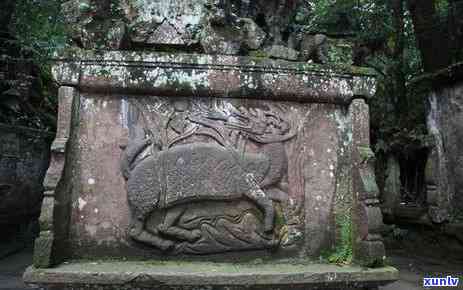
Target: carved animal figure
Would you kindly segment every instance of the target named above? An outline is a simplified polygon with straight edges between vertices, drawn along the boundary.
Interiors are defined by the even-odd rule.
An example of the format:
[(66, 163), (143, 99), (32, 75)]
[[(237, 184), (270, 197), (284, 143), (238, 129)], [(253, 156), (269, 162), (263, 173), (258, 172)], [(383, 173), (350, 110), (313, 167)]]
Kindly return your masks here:
[[(287, 169), (287, 157), (281, 142), (263, 144), (261, 148), (262, 153), (246, 153), (240, 156), (237, 151), (214, 143), (196, 143), (177, 145), (172, 148), (161, 151), (155, 150), (143, 157), (145, 152), (156, 147), (149, 139), (144, 138), (144, 134), (138, 134), (125, 150), (121, 162), (121, 167), (123, 175), (127, 181), (127, 188), (128, 200), (132, 213), (132, 224), (129, 234), (134, 240), (152, 245), (162, 250), (168, 250), (173, 246), (173, 242), (162, 237), (166, 235), (181, 240), (194, 241), (200, 237), (200, 231), (189, 231), (175, 226), (175, 222), (185, 209), (180, 206), (193, 202), (212, 200), (234, 200), (248, 198), (264, 211), (264, 229), (268, 232), (273, 230), (274, 211), (273, 200), (281, 199), (285, 194), (275, 186), (281, 179), (283, 174)], [(155, 231), (145, 229), (145, 224), (152, 212), (167, 209), (164, 221)]]
[(300, 45), (300, 51), (301, 49), (300, 57), (303, 61), (307, 61), (312, 60), (317, 63), (326, 64), (328, 61), (328, 39), (326, 35), (322, 34), (314, 34), (316, 35), (309, 34), (305, 34), (302, 38)]

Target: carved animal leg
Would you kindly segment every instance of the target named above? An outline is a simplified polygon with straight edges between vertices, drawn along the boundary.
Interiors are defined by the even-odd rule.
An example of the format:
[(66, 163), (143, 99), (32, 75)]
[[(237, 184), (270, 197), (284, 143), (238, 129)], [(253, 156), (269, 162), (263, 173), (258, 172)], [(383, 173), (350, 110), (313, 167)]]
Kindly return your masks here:
[(269, 232), (273, 231), (274, 225), (274, 217), (275, 213), (273, 205), (273, 201), (269, 199), (264, 199), (266, 200), (262, 200), (261, 203), (265, 213), (264, 220), (264, 228), (265, 232)]
[(270, 188), (266, 190), (266, 191), (268, 198), (274, 201), (280, 202), (284, 202), (288, 201), (289, 197), (287, 193), (283, 191), (278, 188), (274, 187), (275, 188)]
[(261, 193), (256, 194), (256, 193), (252, 191), (245, 194), (250, 198), (250, 199), (257, 203), (257, 204), (264, 212), (264, 230), (265, 232), (269, 232), (273, 230), (274, 226), (274, 216), (275, 214), (272, 200), (268, 198), (262, 190), (259, 190), (263, 192)]
[(243, 194), (255, 202), (256, 202), (259, 207), (264, 210), (264, 231), (269, 232), (273, 230), (274, 224), (274, 217), (275, 213), (274, 211), (273, 202), (267, 195), (260, 187), (257, 183), (253, 175), (249, 173), (246, 175), (246, 181), (251, 188)]
[(167, 210), (166, 217), (165, 215), (164, 223), (158, 226), (158, 230), (164, 234), (182, 240), (186, 240), (190, 242), (193, 242), (197, 240), (201, 237), (201, 231), (197, 230), (189, 231), (176, 226), (175, 225), (187, 209), (187, 205), (183, 206), (177, 206), (171, 209)]
[(162, 238), (155, 235), (153, 235), (146, 231), (144, 231), (138, 235), (135, 239), (140, 242), (151, 245), (158, 248), (163, 251), (167, 251), (171, 249), (174, 245), (174, 242), (168, 240), (162, 239)]
[(132, 218), (132, 223), (130, 227), (129, 235), (133, 238), (134, 238), (142, 233), (141, 232), (144, 230), (144, 225), (143, 221), (140, 220), (135, 218)]
[(174, 242), (167, 240), (161, 238), (161, 237), (152, 234), (145, 230), (144, 229), (144, 221), (135, 219), (131, 227), (129, 234), (131, 238), (137, 241), (154, 246), (158, 248), (163, 251), (166, 251), (170, 249), (174, 246)]

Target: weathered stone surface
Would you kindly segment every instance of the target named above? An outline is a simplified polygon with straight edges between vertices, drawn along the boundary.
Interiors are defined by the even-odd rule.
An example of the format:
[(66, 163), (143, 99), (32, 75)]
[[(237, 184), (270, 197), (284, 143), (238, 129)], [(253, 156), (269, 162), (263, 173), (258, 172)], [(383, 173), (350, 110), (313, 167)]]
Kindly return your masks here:
[(79, 0), (71, 0), (62, 4), (62, 9), (65, 21), (69, 28), (69, 34), (78, 46), (90, 49), (95, 48), (102, 48), (117, 49), (121, 48), (125, 39), (126, 32), (126, 28), (124, 20), (121, 16), (121, 8), (118, 3), (111, 3), (111, 1)]
[(34, 252), (33, 263), (35, 267), (40, 268), (47, 268), (52, 266), (52, 260), (53, 254), (52, 254), (54, 239), (53, 233), (50, 231), (42, 231), (39, 237), (35, 240), (34, 247)]
[(300, 57), (302, 61), (307, 61), (311, 60), (318, 63), (328, 63), (328, 49), (327, 36), (322, 34), (305, 34), (302, 38), (300, 46)]
[(181, 45), (185, 44), (185, 42), (181, 37), (181, 36), (177, 31), (174, 26), (169, 23), (165, 21), (155, 29), (155, 31), (147, 38), (146, 43), (151, 44), (159, 44), (163, 45), (164, 44)]
[(219, 289), (287, 289), (336, 289), (365, 289), (362, 287), (370, 287), (382, 285), (398, 279), (398, 271), (390, 267), (386, 267), (375, 269), (366, 269), (355, 266), (340, 267), (335, 265), (300, 263), (296, 262), (290, 264), (284, 263), (231, 264), (219, 263), (177, 262), (112, 262), (74, 262), (51, 269), (42, 269), (28, 268), (24, 275), (25, 282), (46, 286), (61, 285), (65, 283), (70, 287), (77, 287), (84, 285), (89, 289), (108, 286), (115, 287), (126, 287), (166, 289), (178, 289), (175, 287), (183, 287), (180, 289), (196, 289), (200, 287)]
[(143, 44), (144, 43), (149, 44), (180, 45), (187, 46), (198, 42), (197, 33), (201, 28), (202, 21), (206, 16), (207, 11), (205, 5), (208, 2), (204, 0), (198, 1), (189, 0), (185, 1), (173, 1), (143, 0), (128, 1), (124, 0), (120, 1), (124, 11), (125, 17), (129, 23), (131, 40), (135, 43)]
[(400, 203), (401, 191), (400, 170), (400, 166), (397, 159), (392, 155), (388, 157), (387, 162), (386, 176), (385, 183), (382, 196), (381, 195), (382, 203), (382, 207), (383, 213), (390, 215), (394, 215), (394, 208)]
[(383, 264), (385, 257), (385, 251), (381, 236), (382, 220), (382, 215), (378, 206), (379, 202), (378, 198), (379, 190), (375, 180), (374, 167), (374, 154), (370, 148), (369, 123), (369, 110), (367, 105), (363, 99), (354, 99), (349, 109), (352, 117), (352, 143), (353, 147), (352, 156), (352, 176), (354, 197), (352, 214), (354, 238), (353, 244), (354, 260), (358, 263), (370, 267)]
[[(236, 251), (240, 249), (271, 249), (278, 244), (289, 251), (301, 251), (314, 258), (322, 251), (333, 246), (335, 229), (332, 203), (336, 195), (349, 193), (338, 192), (335, 174), (338, 160), (346, 160), (342, 153), (348, 149), (350, 116), (341, 112), (344, 101), (333, 99), (333, 104), (300, 104), (293, 102), (283, 106), (278, 104), (282, 87), (275, 82), (282, 81), (292, 86), (286, 88), (286, 101), (292, 93), (301, 101), (304, 94), (318, 102), (327, 89), (323, 81), (305, 82), (311, 88), (299, 90), (295, 84), (303, 64), (294, 66), (289, 63), (266, 61), (264, 66), (247, 58), (174, 55), (108, 53), (83, 62), (70, 73), (60, 73), (56, 76), (80, 74), (80, 81), (77, 85), (80, 91), (78, 126), (72, 130), (82, 146), (71, 145), (75, 164), (82, 164), (73, 172), (73, 202), (69, 232), (72, 256), (80, 257), (87, 253), (111, 255), (156, 256), (160, 254), (132, 243), (126, 232), (131, 222), (121, 174), (104, 168), (118, 168), (117, 157), (121, 152), (120, 145), (127, 147), (130, 163), (137, 160), (137, 154), (144, 151), (143, 163), (122, 172), (129, 179), (128, 173), (135, 169), (142, 178), (128, 183), (130, 191), (139, 192), (139, 187), (149, 193), (138, 206), (144, 214), (135, 214), (135, 218), (141, 217), (141, 225), (152, 232), (137, 232), (141, 227), (132, 223), (135, 240), (162, 250), (169, 250), (172, 243), (159, 243), (151, 235), (156, 232), (163, 239), (187, 242), (187, 248), (176, 248), (172, 253), (190, 253)], [(224, 238), (220, 228), (229, 227), (223, 222), (214, 235), (228, 241), (228, 245), (218, 247), (211, 243), (207, 248), (195, 246), (195, 239), (201, 238), (201, 229), (185, 224), (187, 218), (203, 221), (201, 206), (181, 207), (183, 198), (176, 197), (170, 202), (168, 197), (179, 192), (192, 202), (196, 195), (198, 204), (204, 204), (203, 199), (244, 198), (240, 191), (249, 194), (249, 184), (233, 182), (237, 187), (232, 196), (216, 186), (212, 189), (185, 190), (182, 178), (192, 174), (173, 175), (180, 185), (167, 192), (165, 201), (152, 190), (164, 186), (156, 180), (157, 176), (143, 173), (144, 162), (153, 163), (149, 168), (160, 164), (157, 158), (165, 159), (161, 168), (169, 164), (176, 164), (169, 154), (150, 158), (148, 152), (154, 152), (158, 146), (172, 153), (182, 149), (193, 153), (205, 146), (211, 146), (204, 167), (214, 160), (229, 160), (231, 165), (235, 157), (225, 158), (224, 154), (234, 146), (239, 146), (229, 151), (246, 160), (242, 168), (254, 174), (257, 188), (262, 187), (264, 193), (278, 200), (275, 212), (267, 204), (248, 197), (246, 203), (235, 202), (235, 209), (250, 210), (252, 215), (233, 214), (247, 220), (246, 225), (237, 236), (248, 233), (247, 244), (231, 242), (233, 237)], [(143, 97), (130, 94), (131, 91), (147, 94), (140, 84), (153, 77), (150, 87), (156, 90), (165, 85), (172, 88), (170, 95), (184, 96), (191, 95), (191, 90), (202, 89), (193, 94), (219, 96), (211, 94), (215, 88), (226, 91), (231, 98), (187, 98), (183, 101), (170, 101), (170, 97)], [(349, 78), (342, 84), (345, 74), (326, 73), (326, 83), (335, 86), (329, 94), (336, 96), (349, 95)], [(268, 162), (287, 153), (288, 169), (277, 170), (279, 178), (271, 177), (272, 183), (263, 178)], [(273, 99), (250, 102), (245, 98), (257, 96), (247, 92), (259, 89), (253, 86), (268, 82), (268, 95), (279, 93)], [(135, 143), (134, 126), (143, 121), (144, 133), (151, 131), (147, 136), (157, 136), (148, 143)], [(273, 142), (285, 142), (283, 148), (287, 152), (266, 154), (265, 143), (272, 139), (267, 131), (277, 135)], [(98, 96), (110, 87), (128, 93), (124, 99)], [(237, 142), (219, 136), (235, 136), (252, 139), (241, 145), (231, 145)], [(155, 216), (164, 213), (173, 222), (162, 225)], [(227, 189), (224, 175), (220, 180), (198, 184), (202, 187), (222, 182)], [(222, 147), (229, 148), (217, 159), (213, 153)], [(234, 212), (218, 204), (219, 200), (211, 202), (225, 213)], [(221, 73), (218, 67), (226, 64), (232, 72)], [(256, 166), (247, 167), (254, 156), (260, 160)], [(184, 83), (184, 93), (178, 90), (178, 80)], [(302, 241), (306, 232), (313, 237), (306, 240), (302, 249)], [(306, 216), (306, 228), (300, 227), (302, 216)], [(289, 69), (295, 69), (295, 75), (285, 75), (278, 71), (287, 73)], [(106, 208), (104, 200), (112, 200), (113, 207)], [(245, 224), (232, 222), (233, 227), (239, 229)], [(162, 95), (169, 91), (163, 89), (153, 94)], [(128, 133), (131, 137), (131, 142), (122, 141)], [(254, 69), (254, 74), (245, 75), (248, 68)], [(207, 140), (218, 145), (200, 145)], [(304, 202), (315, 207), (300, 208)], [(197, 179), (203, 181), (215, 176), (211, 174), (207, 177)], [(282, 139), (285, 133), (295, 138)], [(340, 77), (341, 82), (332, 79), (336, 74)], [(155, 208), (156, 200), (164, 204)], [(310, 76), (310, 68), (307, 64), (306, 74)], [(164, 81), (159, 78), (163, 75), (169, 77)], [(117, 89), (120, 84), (129, 89)], [(262, 155), (255, 155), (256, 150), (261, 150)], [(277, 221), (273, 224), (271, 216), (275, 216)], [(268, 71), (276, 75), (270, 79)], [(165, 65), (166, 71), (157, 71)], [(251, 150), (243, 155), (242, 150)], [(138, 63), (141, 69), (133, 66)]]
[(281, 45), (272, 45), (272, 46), (265, 48), (264, 51), (269, 57), (278, 59), (293, 60), (297, 60), (298, 56), (298, 52), (295, 50), (291, 48)]
[(252, 50), (256, 50), (260, 48), (264, 42), (266, 38), (266, 34), (252, 19), (248, 18), (242, 18), (241, 20), (243, 29), (245, 34), (244, 41), (243, 40), (245, 47)]
[(463, 165), (462, 167), (463, 153), (460, 143), (463, 137), (463, 115), (460, 109), (463, 104), (463, 86), (458, 83), (451, 86), (445, 86), (440, 89), (436, 89), (431, 92), (428, 97), (428, 107), (427, 126), (432, 138), (431, 151), (426, 166), (426, 178), (427, 200), (429, 204), (429, 216), (433, 222), (440, 223), (447, 221), (453, 217), (457, 217), (462, 215), (461, 208), (463, 208), (463, 181)]
[(266, 38), (266, 34), (251, 18), (241, 18), (237, 19), (231, 23), (228, 23), (224, 18), (222, 22), (212, 17), (207, 23), (201, 32), (201, 44), (204, 51), (210, 54), (225, 54), (236, 55), (242, 53), (247, 50), (255, 50), (260, 48)]
[[(219, 97), (280, 99), (309, 102), (348, 104), (354, 95), (372, 96), (375, 92), (375, 78), (368, 72), (364, 75), (352, 76), (350, 70), (336, 70), (323, 68), (316, 65), (290, 62), (257, 59), (246, 57), (179, 54), (151, 54), (120, 52), (109, 52), (102, 54), (95, 54), (87, 52), (83, 52), (76, 56), (69, 56), (70, 59), (80, 57), (87, 60), (81, 62), (77, 61), (63, 64), (63, 68), (53, 69), (58, 80), (62, 85), (79, 86), (80, 91), (105, 92), (111, 88), (126, 93), (132, 92), (155, 95), (184, 96), (197, 95)], [(174, 69), (183, 65), (189, 65), (180, 71)]]
[(359, 264), (364, 265), (368, 265), (371, 267), (377, 265), (381, 265), (385, 262), (383, 261), (386, 256), (385, 248), (382, 241), (360, 241), (356, 246), (357, 255), (356, 258)]
[(34, 266), (38, 268), (50, 267), (54, 263), (60, 261), (59, 254), (56, 249), (55, 239), (64, 239), (67, 231), (67, 213), (62, 213), (67, 211), (69, 205), (67, 201), (69, 197), (62, 197), (67, 194), (61, 186), (62, 193), (56, 195), (55, 192), (63, 176), (65, 163), (65, 154), (66, 144), (71, 131), (72, 106), (74, 99), (74, 88), (62, 86), (59, 90), (58, 95), (58, 103), (59, 101), (57, 130), (55, 139), (51, 147), (51, 152), (50, 165), (46, 173), (43, 183), (45, 190), (45, 197), (43, 201), (39, 220), (41, 233), (35, 242), (34, 257)]
[(205, 53), (212, 54), (217, 54), (234, 55), (238, 54), (241, 48), (242, 40), (243, 35), (241, 30), (237, 27), (218, 26), (214, 26), (208, 23), (202, 32), (202, 36), (200, 41), (203, 49)]
[[(153, 104), (152, 107), (168, 108), (169, 98), (163, 98), (152, 100), (148, 98), (141, 99), (134, 96), (128, 99), (129, 105), (129, 112), (119, 111), (127, 105), (113, 99), (86, 97), (81, 102), (86, 104), (87, 110), (82, 112), (80, 122), (83, 126), (81, 133), (83, 137), (79, 140), (84, 144), (97, 144), (101, 142), (100, 136), (109, 134), (102, 132), (111, 132), (116, 135), (110, 138), (114, 143), (106, 143), (80, 151), (78, 163), (85, 164), (84, 160), (96, 160), (83, 167), (81, 182), (82, 189), (76, 192), (73, 218), (71, 232), (74, 248), (75, 255), (86, 255), (90, 250), (89, 246), (100, 248), (94, 253), (103, 252), (113, 255), (123, 252), (132, 255), (148, 255), (150, 252), (143, 252), (136, 248), (127, 248), (126, 244), (128, 237), (117, 229), (129, 227), (129, 215), (123, 185), (120, 181), (120, 175), (116, 172), (106, 170), (102, 168), (118, 168), (118, 161), (113, 156), (121, 151), (118, 147), (119, 141), (124, 135), (124, 130), (120, 133), (121, 127), (128, 126), (121, 123), (120, 116), (134, 116), (133, 110), (138, 111), (136, 104)], [(288, 169), (290, 173), (289, 193), (293, 205), (284, 205), (283, 210), (288, 225), (278, 230), (282, 246), (295, 250), (300, 242), (303, 232), (299, 225), (301, 225), (299, 214), (296, 215), (298, 206), (302, 200), (304, 194), (303, 179), (309, 180), (309, 176), (301, 175), (305, 168), (311, 167), (313, 161), (303, 158), (305, 152), (294, 148), (303, 148), (311, 143), (305, 144), (301, 141), (310, 138), (308, 134), (310, 128), (317, 127), (316, 122), (305, 125), (307, 131), (300, 136), (301, 140), (287, 147), (289, 164), (295, 164)], [(190, 127), (189, 122), (181, 122), (188, 114), (183, 117), (179, 116), (169, 122), (169, 141), (161, 144), (168, 144), (183, 134), (190, 132), (195, 127)], [(313, 106), (308, 105), (298, 109), (289, 107), (290, 113), (281, 114), (285, 116), (293, 116), (291, 123), (306, 114), (313, 115), (325, 105)], [(188, 107), (201, 105), (206, 107), (231, 108), (231, 104), (239, 104), (239, 100), (226, 100), (222, 99), (217, 104), (212, 100), (198, 103), (192, 100)], [(332, 228), (324, 228), (324, 233), (320, 239), (313, 239), (316, 244), (310, 254), (315, 256), (317, 247), (320, 251), (326, 247), (332, 233)], [(324, 172), (328, 181), (334, 181), (334, 176), (330, 174), (335, 165), (330, 163), (321, 163), (318, 168)], [(331, 222), (331, 211), (327, 210), (317, 220), (321, 223)], [(321, 179), (318, 184), (334, 194), (334, 182), (324, 185)], [(332, 199), (329, 197), (320, 201), (320, 212), (324, 207), (328, 208)], [(154, 125), (162, 120), (162, 116), (156, 117), (155, 111), (151, 111), (152, 124)], [(327, 117), (327, 121), (335, 131), (336, 125), (334, 117)], [(103, 204), (105, 200), (113, 200), (113, 208), (106, 208)], [(328, 140), (330, 132), (319, 131), (319, 135)], [(327, 106), (325, 111), (328, 115), (331, 110), (339, 110), (334, 106)], [(335, 138), (331, 153), (334, 157), (336, 153), (336, 140)], [(316, 156), (325, 156), (326, 151), (322, 148)], [(107, 228), (103, 230), (97, 224), (106, 224)], [(147, 226), (156, 226), (155, 219)], [(110, 248), (117, 245), (118, 251), (114, 251)], [(100, 124), (100, 129), (92, 124), (94, 122)], [(309, 198), (314, 201), (318, 198), (314, 196)], [(257, 229), (262, 227), (259, 221)], [(98, 243), (102, 240), (106, 240), (106, 243)], [(105, 110), (110, 115), (102, 114)], [(107, 111), (110, 108), (117, 111)], [(270, 187), (267, 193), (271, 194)], [(157, 253), (152, 251), (151, 256)], [(270, 102), (267, 106), (273, 106)], [(87, 120), (93, 120), (90, 124)], [(148, 188), (158, 187), (154, 185)], [(287, 187), (280, 185), (282, 189)], [(100, 195), (94, 194), (100, 191)], [(94, 214), (96, 208), (98, 213)], [(211, 101), (212, 105), (207, 105)], [(146, 122), (151, 122), (148, 118)], [(189, 212), (187, 216), (192, 216)], [(224, 213), (230, 210), (226, 209)]]
[(0, 242), (4, 242), (11, 238), (25, 233), (21, 233), (21, 228), (24, 229), (31, 223), (37, 220), (40, 210), (43, 194), (43, 189), (41, 185), (41, 180), (44, 176), (49, 159), (48, 148), (52, 135), (46, 132), (22, 127), (0, 124), (0, 195), (1, 199), (0, 206), (0, 225), (3, 231)]
[(344, 116), (339, 110), (335, 113), (337, 118), (334, 118), (329, 112), (333, 110), (333, 107), (319, 105), (311, 107), (309, 113), (311, 117), (305, 120), (303, 135), (305, 140), (304, 145), (304, 152), (301, 152), (300, 161), (304, 170), (299, 174), (303, 174), (305, 182), (304, 187), (304, 191), (310, 191), (311, 195), (305, 195), (305, 204), (312, 205), (305, 208), (305, 233), (311, 237), (305, 240), (306, 246), (306, 254), (312, 257), (317, 257), (327, 245), (333, 246), (335, 237), (334, 233), (335, 226), (333, 216), (333, 206), (332, 202), (336, 195), (335, 191), (336, 187), (336, 170), (339, 161), (342, 157), (340, 145), (344, 142), (339, 139), (339, 125), (344, 126), (337, 122)]
[[(354, 270), (345, 275), (332, 274), (330, 266), (312, 268), (306, 263), (298, 270), (295, 263), (301, 255), (320, 262), (320, 254), (332, 251), (336, 247), (351, 247), (340, 243), (338, 216), (349, 222), (352, 213), (358, 260), (379, 261), (381, 214), (376, 206), (378, 190), (371, 172), (374, 155), (369, 147), (368, 107), (363, 99), (351, 99), (360, 95), (367, 97), (375, 92), (372, 75), (352, 74), (303, 63), (249, 57), (174, 54), (105, 52), (100, 54), (80, 52), (78, 56), (66, 58), (67, 64), (54, 71), (60, 83), (75, 87), (60, 97), (60, 103), (69, 109), (72, 98), (72, 113), (63, 115), (70, 130), (54, 143), (54, 156), (65, 153), (66, 159), (56, 159), (54, 173), (62, 172), (58, 183), (50, 177), (50, 198), (55, 197), (54, 212), (44, 212), (43, 220), (55, 219), (50, 232), (55, 238), (45, 245), (52, 245), (48, 262), (37, 262), (37, 267), (59, 264), (64, 259), (102, 259), (129, 260), (148, 259), (154, 263), (164, 260), (193, 260), (188, 268), (182, 263), (183, 274), (162, 278), (156, 269), (140, 272), (140, 264), (132, 263), (121, 265), (136, 287), (162, 287), (225, 286), (221, 279), (227, 278), (231, 287), (286, 287), (290, 284), (301, 288), (311, 286), (327, 289), (375, 286), (393, 278), (374, 280)], [(32, 269), (28, 281), (51, 286), (46, 279), (59, 279), (69, 287), (108, 287), (126, 283), (124, 274), (95, 272), (85, 285), (79, 285), (78, 279), (85, 279), (80, 270), (68, 275)], [(278, 274), (269, 268), (263, 276), (248, 269), (230, 275), (216, 273), (228, 268), (229, 264), (216, 265), (217, 270), (208, 277), (207, 263), (212, 261), (239, 262), (246, 268), (256, 258), (268, 262), (256, 268), (260, 271), (279, 263), (292, 269), (278, 268)], [(242, 23), (242, 18), (217, 11), (206, 23), (215, 29), (226, 23)], [(241, 38), (239, 48), (248, 49)]]
[(115, 1), (105, 0), (73, 0), (63, 3), (63, 13), (68, 24), (71, 37), (78, 46), (86, 49), (99, 48), (106, 48), (115, 49), (133, 47), (144, 47), (157, 48), (174, 47), (187, 50), (199, 50), (199, 42), (203, 51), (210, 54), (247, 54), (249, 50), (258, 50), (264, 43), (269, 46), (279, 46), (274, 55), (278, 58), (296, 60), (292, 46), (284, 39), (283, 35), (292, 28), (295, 15), (308, 4), (301, 1), (262, 0), (249, 2), (240, 0), (212, 1), (174, 1), (168, 2), (156, 0), (119, 0)]
[(44, 195), (45, 195), (42, 202), (42, 206), (39, 220), (40, 228), (41, 231), (49, 231), (53, 230), (53, 216), (54, 204), (55, 200), (52, 191), (46, 191)]
[[(265, 236), (264, 232), (274, 231), (273, 221), (275, 214), (272, 197), (269, 190), (268, 196), (259, 188), (263, 185), (270, 187), (278, 184), (282, 177), (282, 173), (287, 170), (287, 158), (282, 144), (267, 145), (260, 148), (264, 154), (246, 154), (237, 159), (239, 152), (230, 147), (201, 142), (186, 144), (158, 151), (152, 149), (153, 154), (145, 158), (137, 164), (136, 159), (141, 149), (147, 147), (146, 140), (140, 139), (130, 143), (121, 161), (123, 173), (127, 179), (128, 198), (132, 213), (132, 227), (130, 231), (131, 237), (140, 242), (146, 243), (165, 251), (177, 242), (189, 242), (188, 251), (195, 253), (208, 253), (237, 250), (272, 247), (279, 242)], [(222, 200), (227, 201), (244, 199), (249, 199), (264, 210), (264, 229), (260, 223), (256, 234), (249, 233), (251, 220), (237, 225), (224, 219), (218, 225), (211, 225), (208, 216), (192, 213), (188, 216), (186, 224), (182, 222), (191, 202)], [(181, 205), (178, 210), (168, 211), (164, 219), (151, 233), (147, 231), (145, 223), (148, 217), (154, 212), (170, 208), (175, 205)], [(212, 239), (206, 247), (207, 239), (204, 235), (213, 235), (215, 239), (228, 240), (228, 245), (218, 246)], [(287, 194), (279, 190), (280, 199), (288, 199)], [(220, 225), (228, 229), (226, 235), (220, 232)], [(188, 226), (194, 218), (198, 221), (194, 227)], [(256, 219), (251, 214), (242, 219)], [(213, 122), (206, 117), (203, 122)], [(202, 228), (209, 222), (207, 230)], [(249, 182), (250, 177), (256, 184)], [(181, 247), (176, 251), (185, 251)], [(169, 237), (162, 237), (163, 232)], [(176, 138), (187, 138), (181, 135)], [(167, 184), (162, 184), (164, 178)], [(199, 131), (204, 128), (196, 127)], [(234, 226), (240, 230), (233, 230)], [(240, 233), (247, 233), (243, 237)], [(150, 234), (159, 232), (162, 234)], [(195, 246), (197, 239), (199, 244)]]

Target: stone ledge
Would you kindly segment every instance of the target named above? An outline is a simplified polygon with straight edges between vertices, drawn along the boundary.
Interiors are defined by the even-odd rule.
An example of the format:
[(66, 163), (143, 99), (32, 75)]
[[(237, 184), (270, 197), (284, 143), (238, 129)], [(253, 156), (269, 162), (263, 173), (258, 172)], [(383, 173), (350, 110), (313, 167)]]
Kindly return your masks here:
[(339, 266), (327, 264), (297, 264), (285, 263), (237, 264), (196, 262), (116, 262), (112, 261), (104, 262), (77, 262), (63, 263), (56, 268), (44, 269), (37, 269), (31, 266), (25, 271), (24, 278), (25, 283), (49, 287), (59, 285), (65, 285), (69, 287), (98, 287), (102, 286), (125, 287), (151, 287), (155, 286), (172, 287), (193, 287), (206, 286), (241, 287), (258, 286), (291, 287), (295, 286), (312, 287), (323, 287), (323, 289), (345, 289), (349, 287), (374, 287), (387, 284), (398, 279), (398, 271), (392, 267), (385, 267), (372, 269), (355, 266)]
[(269, 99), (284, 101), (288, 100), (305, 102), (347, 104), (356, 96), (369, 97), (374, 96), (376, 83), (375, 76), (360, 68), (339, 69), (297, 62), (279, 61), (267, 59), (221, 55), (146, 53), (108, 52), (99, 55), (82, 51), (78, 56), (71, 58), (64, 57), (56, 60), (58, 64), (53, 69), (56, 80), (62, 85), (77, 87), (79, 91), (108, 94), (132, 94), (193, 97), (191, 96)]

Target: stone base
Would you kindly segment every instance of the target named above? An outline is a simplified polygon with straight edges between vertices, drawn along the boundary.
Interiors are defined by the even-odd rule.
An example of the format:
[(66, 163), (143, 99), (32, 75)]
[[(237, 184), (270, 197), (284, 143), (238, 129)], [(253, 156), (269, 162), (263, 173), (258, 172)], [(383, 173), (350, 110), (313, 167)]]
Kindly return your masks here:
[(47, 269), (38, 269), (31, 266), (26, 271), (24, 275), (25, 283), (50, 289), (148, 289), (189, 289), (193, 290), (200, 289), (301, 289), (375, 289), (379, 286), (387, 284), (398, 279), (398, 271), (391, 267), (386, 267), (371, 269), (354, 266), (340, 266), (325, 264), (299, 263), (265, 263), (245, 264), (190, 262), (116, 262), (112, 261), (104, 262), (81, 262), (77, 261), (62, 264), (58, 267)]

